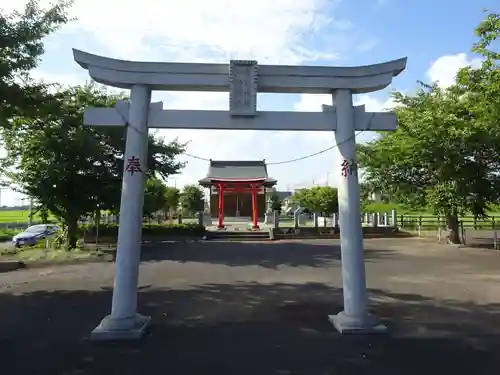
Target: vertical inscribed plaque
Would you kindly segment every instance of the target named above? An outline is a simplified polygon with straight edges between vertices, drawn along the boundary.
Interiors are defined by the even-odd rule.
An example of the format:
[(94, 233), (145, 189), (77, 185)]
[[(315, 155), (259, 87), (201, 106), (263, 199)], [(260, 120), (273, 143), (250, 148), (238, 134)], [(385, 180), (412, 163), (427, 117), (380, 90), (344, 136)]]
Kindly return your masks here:
[(257, 61), (247, 60), (230, 60), (230, 114), (236, 116), (255, 116), (257, 113), (256, 107), (257, 103), (257, 91), (258, 69)]

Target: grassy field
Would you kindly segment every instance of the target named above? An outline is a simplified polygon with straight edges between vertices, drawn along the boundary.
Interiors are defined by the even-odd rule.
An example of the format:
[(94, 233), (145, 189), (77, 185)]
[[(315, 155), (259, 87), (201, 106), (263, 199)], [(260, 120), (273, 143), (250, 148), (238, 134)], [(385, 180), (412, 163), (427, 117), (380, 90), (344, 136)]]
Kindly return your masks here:
[[(11, 223), (26, 222), (27, 224), (29, 217), (29, 211), (27, 210), (4, 210), (6, 211), (1, 210), (0, 213), (0, 223)], [(40, 217), (38, 215), (34, 215), (33, 220), (36, 221), (40, 220)]]

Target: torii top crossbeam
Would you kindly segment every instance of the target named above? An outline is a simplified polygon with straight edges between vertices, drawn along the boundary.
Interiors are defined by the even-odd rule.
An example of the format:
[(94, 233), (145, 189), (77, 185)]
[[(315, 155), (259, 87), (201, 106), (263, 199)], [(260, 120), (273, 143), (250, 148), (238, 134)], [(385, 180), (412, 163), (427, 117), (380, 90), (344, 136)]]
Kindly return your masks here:
[[(225, 64), (143, 62), (118, 60), (74, 50), (74, 57), (77, 63), (88, 70), (90, 76), (99, 83), (126, 89), (139, 85), (147, 86), (149, 90), (210, 91), (228, 91), (230, 95), (229, 102), (230, 111), (172, 110), (162, 110), (162, 103), (155, 103), (148, 114), (148, 127), (155, 128), (281, 130), (303, 131), (331, 131), (337, 129), (337, 107), (324, 106), (322, 112), (257, 111), (257, 92), (306, 93), (331, 93), (336, 90), (347, 89), (351, 93), (364, 93), (379, 90), (389, 85), (394, 77), (403, 71), (406, 65), (406, 58), (374, 65), (355, 67), (284, 66), (268, 65), (258, 65), (254, 60), (238, 60)], [(397, 126), (395, 113), (376, 113), (366, 112), (363, 105), (354, 109), (355, 120), (354, 125), (355, 130), (395, 130)], [(119, 103), (115, 110), (107, 108), (90, 108), (85, 111), (85, 125), (123, 126), (128, 120), (128, 109), (126, 103)]]
[[(146, 84), (153, 90), (194, 91), (229, 91), (230, 79), (228, 73), (230, 69), (230, 64), (186, 63), (149, 62), (130, 61), (108, 58), (73, 49), (74, 60), (81, 66), (89, 71), (89, 75), (97, 82), (110, 86), (127, 89), (137, 84)], [(258, 65), (257, 92), (276, 93), (294, 93), (331, 94), (332, 88), (339, 89), (349, 89), (353, 94), (366, 93), (380, 90), (388, 86), (394, 77), (398, 75), (405, 69), (407, 57), (391, 61), (370, 65), (354, 67), (289, 66), (277, 65)]]

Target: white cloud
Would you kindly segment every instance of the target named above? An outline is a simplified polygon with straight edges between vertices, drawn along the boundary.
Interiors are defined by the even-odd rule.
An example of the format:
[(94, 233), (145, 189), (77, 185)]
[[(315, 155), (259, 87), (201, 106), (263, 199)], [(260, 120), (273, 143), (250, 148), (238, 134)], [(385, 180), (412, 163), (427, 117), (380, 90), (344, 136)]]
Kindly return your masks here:
[[(321, 111), (323, 103), (324, 104), (332, 105), (333, 100), (331, 95), (320, 95), (302, 94), (299, 102), (295, 106), (295, 110), (300, 111)], [(395, 107), (395, 104), (391, 98), (384, 101), (377, 99), (369, 94), (354, 95), (354, 105), (365, 105), (366, 111), (373, 111), (373, 112), (389, 110)]]
[(369, 94), (362, 94), (364, 95), (359, 95), (355, 101), (355, 105), (359, 105), (364, 104), (366, 111), (372, 112), (389, 111), (393, 109), (397, 106), (392, 97), (385, 100), (380, 100), (375, 98)]
[(232, 0), (168, 0), (160, 2), (155, 0), (143, 0), (139, 2), (126, 2), (114, 0), (79, 0), (71, 11), (78, 16), (78, 22), (74, 25), (93, 34), (110, 49), (109, 54), (130, 57), (147, 50), (149, 55), (169, 55), (170, 60), (183, 61), (213, 60), (226, 61), (230, 58), (246, 58), (250, 56), (262, 62), (285, 63), (297, 63), (312, 56), (334, 57), (335, 53), (329, 54), (301, 46), (302, 33), (317, 32), (331, 21), (321, 14), (329, 2), (325, 0), (304, 0), (300, 1), (280, 0), (254, 0), (250, 3), (243, 3)]
[[(108, 54), (112, 56), (138, 60), (145, 55), (163, 58), (167, 55), (170, 61), (200, 61), (215, 60), (225, 62), (230, 58), (254, 58), (264, 63), (281, 63), (296, 64), (311, 57), (332, 59), (337, 56), (336, 51), (326, 52), (303, 45), (303, 37), (310, 33), (316, 33), (332, 23), (333, 19), (323, 14), (341, 0), (304, 0), (300, 1), (280, 0), (254, 0), (250, 3), (243, 3), (232, 0), (186, 0), (182, 1), (166, 0), (159, 2), (155, 0), (145, 0), (133, 2), (125, 2), (117, 0), (76, 0), (70, 11), (71, 15), (77, 17), (77, 21), (69, 23), (64, 29), (82, 31), (94, 36), (105, 45)], [(19, 0), (15, 1), (0, 0), (0, 7), (9, 10), (22, 7), (27, 1)], [(346, 29), (346, 25), (350, 25), (349, 20), (335, 20), (340, 29)], [(42, 6), (46, 6), (53, 1), (41, 0)]]
[(332, 95), (324, 94), (302, 94), (299, 101), (294, 105), (294, 110), (298, 111), (311, 112), (318, 112), (322, 110), (322, 104), (332, 105), (333, 101), (332, 99)]
[(427, 73), (427, 75), (432, 82), (436, 82), (443, 87), (448, 87), (454, 84), (456, 76), (459, 70), (464, 67), (469, 66), (476, 68), (481, 65), (481, 58), (471, 58), (465, 53), (459, 53), (454, 55), (445, 55), (432, 62)]
[[(63, 86), (63, 87), (68, 86), (72, 86), (80, 84), (84, 84), (85, 80), (83, 80), (79, 77), (75, 75), (63, 73), (50, 73), (43, 71), (39, 69), (35, 69), (30, 72), (30, 76), (35, 80), (50, 83), (57, 83)], [(90, 81), (90, 77), (86, 77), (87, 80)]]

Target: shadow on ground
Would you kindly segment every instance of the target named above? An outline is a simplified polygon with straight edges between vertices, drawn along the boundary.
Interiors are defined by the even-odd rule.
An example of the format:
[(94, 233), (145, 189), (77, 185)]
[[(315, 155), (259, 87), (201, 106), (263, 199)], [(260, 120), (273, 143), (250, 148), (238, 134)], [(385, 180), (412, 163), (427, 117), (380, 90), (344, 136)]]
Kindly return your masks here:
[[(187, 243), (175, 242), (142, 246), (141, 261), (162, 261), (166, 260), (182, 262), (198, 262), (236, 266), (258, 265), (268, 268), (275, 268), (281, 265), (296, 267), (302, 266), (315, 267), (322, 267), (333, 264), (339, 264), (341, 256), (339, 240), (332, 240), (330, 245), (311, 243), (285, 242), (269, 242), (203, 241)], [(365, 251), (365, 260), (368, 261), (398, 256), (393, 252), (381, 249), (376, 250), (372, 249)]]
[[(91, 343), (88, 338), (90, 332), (110, 308), (111, 292), (66, 291), (38, 292), (27, 294), (0, 294), (0, 357), (5, 374), (183, 374), (398, 374), (498, 374), (499, 362), (500, 339), (491, 334), (491, 328), (498, 325), (499, 305), (480, 306), (449, 301), (438, 301), (415, 295), (390, 294), (380, 290), (372, 290), (374, 312), (391, 323), (393, 335), (381, 337), (356, 337), (340, 336), (327, 321), (327, 315), (341, 310), (341, 291), (321, 284), (215, 284), (184, 290), (161, 290), (144, 287), (140, 293), (140, 311), (153, 317), (153, 326), (143, 341), (128, 343)], [(422, 333), (435, 331), (440, 338), (430, 338)]]

